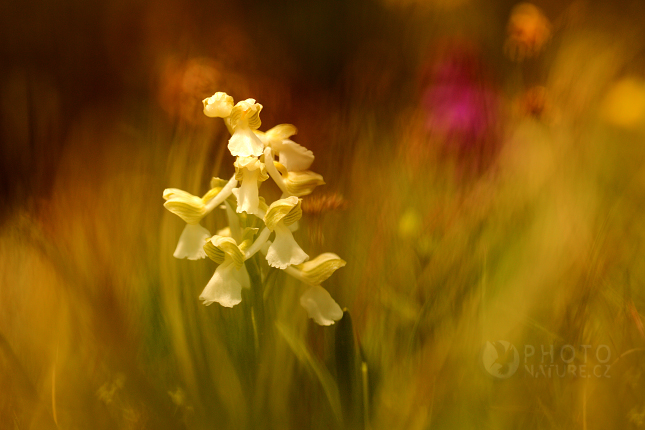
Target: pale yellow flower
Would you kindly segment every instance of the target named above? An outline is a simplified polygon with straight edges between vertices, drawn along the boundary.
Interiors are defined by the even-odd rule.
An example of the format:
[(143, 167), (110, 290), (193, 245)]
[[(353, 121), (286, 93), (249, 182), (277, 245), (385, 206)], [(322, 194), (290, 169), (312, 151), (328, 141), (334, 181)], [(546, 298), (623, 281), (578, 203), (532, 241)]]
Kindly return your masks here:
[(225, 118), (229, 116), (234, 106), (232, 97), (223, 92), (217, 92), (212, 96), (203, 100), (204, 110), (204, 114), (209, 117), (218, 117)]
[(308, 256), (300, 247), (295, 240), (291, 231), (288, 226), (294, 223), (302, 216), (301, 205), (301, 200), (294, 196), (285, 199), (281, 199), (271, 204), (268, 209), (264, 218), (265, 225), (270, 230), (275, 232), (275, 238), (267, 250), (266, 258), (270, 266), (282, 269), (285, 269), (291, 265), (299, 264), (307, 260)]
[(244, 254), (233, 238), (228, 237), (216, 236), (209, 239), (204, 246), (205, 253), (214, 261), (219, 264), (214, 274), (199, 297), (206, 306), (216, 302), (225, 307), (233, 307), (241, 302), (241, 292), (242, 288), (250, 288), (250, 279), (248, 274), (244, 265)]
[(264, 144), (253, 131), (258, 129), (261, 124), (259, 115), (262, 108), (261, 104), (256, 103), (254, 99), (248, 99), (239, 102), (234, 106), (228, 118), (228, 122), (233, 132), (232, 137), (229, 139), (228, 148), (233, 156), (241, 157), (260, 156), (263, 152)]
[(201, 219), (215, 207), (225, 200), (230, 194), (237, 181), (233, 178), (227, 183), (214, 177), (211, 189), (201, 198), (179, 189), (171, 188), (164, 190), (163, 197), (166, 201), (164, 207), (184, 220), (187, 224), (182, 232), (173, 256), (180, 259), (185, 258), (192, 260), (206, 258), (203, 248), (205, 242), (211, 235), (209, 231), (200, 224)]
[(309, 287), (301, 297), (300, 302), (307, 312), (309, 317), (311, 318), (320, 325), (327, 326), (332, 325), (343, 317), (343, 311), (331, 296), (328, 291), (320, 286), (319, 285)]

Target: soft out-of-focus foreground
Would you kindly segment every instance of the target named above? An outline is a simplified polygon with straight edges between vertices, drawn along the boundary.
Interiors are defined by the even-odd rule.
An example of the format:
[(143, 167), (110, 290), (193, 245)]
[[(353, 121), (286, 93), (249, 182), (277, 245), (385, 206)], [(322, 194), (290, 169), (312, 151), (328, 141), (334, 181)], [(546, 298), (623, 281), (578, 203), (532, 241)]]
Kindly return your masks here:
[[(645, 221), (645, 5), (639, 1), (543, 0), (531, 5), (502, 0), (361, 0), (356, 2), (162, 1), (54, 2), (7, 2), (0, 17), (0, 429), (244, 429), (313, 428), (417, 429), (518, 428), (640, 429), (645, 427)], [(184, 223), (163, 208), (162, 190), (173, 186), (201, 196), (214, 176), (229, 178), (233, 171), (224, 124), (203, 115), (201, 99), (223, 90), (239, 101), (251, 96), (263, 104), (262, 129), (289, 122), (298, 126), (297, 141), (317, 154), (313, 167), (327, 182), (312, 194), (296, 237), (310, 255), (332, 250), (348, 262), (324, 285), (347, 313), (331, 327), (316, 326), (298, 302), (303, 286), (281, 274), (264, 299), (271, 313), (254, 332), (250, 326), (248, 299), (232, 309), (202, 305), (197, 298), (216, 266), (211, 260), (181, 261), (171, 256)], [(210, 232), (221, 228), (224, 219), (207, 220)]]

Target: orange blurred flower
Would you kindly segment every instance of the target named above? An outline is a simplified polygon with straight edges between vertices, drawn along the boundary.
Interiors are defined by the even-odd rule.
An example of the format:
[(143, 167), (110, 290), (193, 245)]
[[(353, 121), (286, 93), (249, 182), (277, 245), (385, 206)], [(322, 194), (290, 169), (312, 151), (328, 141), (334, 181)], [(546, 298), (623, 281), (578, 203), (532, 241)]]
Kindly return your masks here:
[(551, 25), (548, 19), (538, 7), (530, 3), (520, 3), (512, 9), (507, 28), (507, 37), (504, 48), (506, 54), (512, 61), (522, 61), (527, 58), (531, 58), (538, 54), (542, 49), (551, 36)]

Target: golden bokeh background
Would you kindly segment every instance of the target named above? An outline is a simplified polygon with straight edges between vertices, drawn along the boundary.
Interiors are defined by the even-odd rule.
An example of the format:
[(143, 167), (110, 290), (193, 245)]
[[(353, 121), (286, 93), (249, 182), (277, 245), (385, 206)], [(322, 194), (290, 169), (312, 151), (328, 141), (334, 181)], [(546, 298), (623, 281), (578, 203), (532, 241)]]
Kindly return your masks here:
[[(637, 429), (645, 427), (645, 26), (645, 5), (642, 1), (544, 0), (532, 4), (501, 0), (376, 0), (304, 2), (174, 0), (93, 2), (36, 0), (3, 4), (0, 25), (0, 428), (13, 429), (482, 429)], [(172, 187), (203, 195), (212, 177), (228, 178), (234, 172), (223, 122), (202, 115), (202, 99), (223, 90), (238, 100), (252, 97), (262, 104), (262, 131), (284, 122), (298, 126), (296, 140), (317, 155), (312, 168), (327, 181), (313, 193), (296, 239), (308, 253), (335, 252), (348, 263), (324, 284), (347, 314), (337, 325), (322, 328), (311, 321), (297, 300), (305, 287), (281, 274), (263, 299), (266, 313), (257, 323), (258, 340), (254, 336), (249, 297), (234, 309), (201, 305), (197, 297), (215, 269), (211, 261), (176, 260), (171, 255), (184, 223), (163, 208), (162, 190)], [(498, 340), (510, 341), (519, 351), (520, 367), (509, 379), (497, 379), (482, 365), (482, 347)], [(551, 373), (531, 374), (525, 365), (540, 364), (551, 347), (557, 359)], [(223, 215), (204, 220), (211, 232), (226, 226)], [(599, 345), (610, 351), (610, 360), (596, 354)], [(600, 377), (590, 370), (599, 365), (608, 366)], [(262, 191), (276, 197), (276, 189), (267, 184)], [(537, 348), (536, 357), (527, 356), (527, 345)], [(562, 355), (570, 345), (576, 354)]]

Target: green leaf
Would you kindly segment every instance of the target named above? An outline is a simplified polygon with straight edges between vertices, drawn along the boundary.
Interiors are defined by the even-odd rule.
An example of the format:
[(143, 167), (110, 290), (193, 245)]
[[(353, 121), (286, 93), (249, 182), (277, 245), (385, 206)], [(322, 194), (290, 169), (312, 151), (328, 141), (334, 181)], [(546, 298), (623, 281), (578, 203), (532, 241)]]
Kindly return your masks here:
[(337, 380), (341, 402), (343, 406), (343, 415), (346, 423), (353, 427), (358, 425), (362, 422), (363, 402), (362, 390), (363, 380), (363, 375), (361, 366), (360, 355), (357, 350), (357, 342), (355, 338), (352, 321), (349, 311), (346, 308), (343, 313), (343, 318), (336, 323), (335, 334), (335, 348)]
[(297, 358), (302, 364), (313, 372), (319, 381), (328, 400), (334, 415), (339, 424), (342, 422), (342, 413), (338, 387), (333, 377), (327, 368), (316, 358), (312, 355), (305, 344), (299, 339), (284, 325), (276, 321), (276, 327), (281, 335)]

